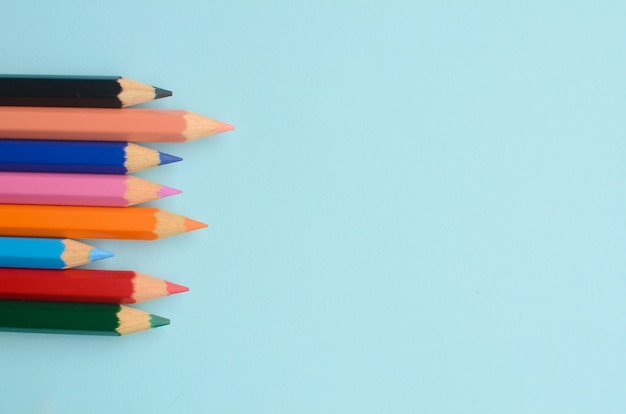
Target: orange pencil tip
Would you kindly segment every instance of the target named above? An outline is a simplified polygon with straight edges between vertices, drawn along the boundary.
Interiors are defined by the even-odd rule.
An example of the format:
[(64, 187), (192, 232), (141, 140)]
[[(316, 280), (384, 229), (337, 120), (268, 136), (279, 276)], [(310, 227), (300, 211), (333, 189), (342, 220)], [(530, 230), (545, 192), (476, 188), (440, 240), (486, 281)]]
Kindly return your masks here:
[(236, 129), (234, 125), (232, 125), (219, 121), (218, 125), (217, 126), (217, 133), (221, 133), (231, 131)]
[(208, 225), (204, 223), (187, 218), (185, 220), (185, 227), (187, 231), (191, 231), (199, 229), (208, 227)]
[(189, 291), (188, 287), (176, 284), (166, 281), (166, 286), (168, 294), (170, 295)]

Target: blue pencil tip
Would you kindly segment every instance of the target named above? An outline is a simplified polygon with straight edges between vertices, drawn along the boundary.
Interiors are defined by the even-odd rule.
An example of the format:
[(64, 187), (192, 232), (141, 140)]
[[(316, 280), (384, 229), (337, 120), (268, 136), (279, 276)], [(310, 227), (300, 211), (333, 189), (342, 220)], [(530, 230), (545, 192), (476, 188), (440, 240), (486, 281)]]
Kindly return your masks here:
[(114, 256), (114, 254), (110, 252), (96, 248), (93, 248), (89, 255), (90, 261), (95, 261), (112, 257)]
[(164, 153), (159, 153), (160, 161), (160, 165), (161, 165), (182, 161), (182, 158), (168, 154)]

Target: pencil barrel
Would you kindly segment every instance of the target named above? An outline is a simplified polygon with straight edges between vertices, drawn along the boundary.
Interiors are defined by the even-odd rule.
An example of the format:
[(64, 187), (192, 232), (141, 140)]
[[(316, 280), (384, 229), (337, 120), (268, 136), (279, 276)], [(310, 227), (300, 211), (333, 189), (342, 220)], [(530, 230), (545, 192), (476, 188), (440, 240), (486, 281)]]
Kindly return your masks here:
[(181, 158), (162, 153), (154, 149), (127, 142), (89, 141), (43, 140), (0, 139), (0, 171), (27, 172), (76, 173), (99, 174), (127, 174), (175, 162), (181, 161)]
[(118, 96), (121, 91), (121, 86), (117, 81), (120, 77), (64, 77), (0, 76), (0, 106), (40, 106), (53, 107), (57, 106), (70, 107), (89, 107), (120, 108), (121, 104)]
[(0, 105), (5, 106), (69, 107), (100, 108), (120, 108), (147, 102), (156, 99), (172, 95), (171, 92), (129, 79), (116, 76), (76, 76), (0, 75)]
[(165, 318), (123, 305), (113, 304), (49, 302), (31, 301), (0, 300), (0, 331), (19, 332), (52, 333), (81, 334), (110, 335), (117, 336), (129, 334), (169, 324), (169, 320)]
[(120, 326), (117, 314), (120, 310), (120, 305), (110, 304), (93, 304), (49, 302), (0, 300), (0, 330), (15, 332), (53, 333), (92, 334), (120, 336), (116, 329)]
[[(112, 257), (114, 254), (74, 240), (55, 238), (11, 237), (0, 237), (0, 267), (9, 268), (54, 269), (66, 269), (86, 264), (94, 261)], [(0, 284), (0, 289), (4, 288)]]
[(173, 283), (134, 271), (94, 269), (70, 269), (62, 270), (11, 268), (0, 268), (0, 299), (7, 300), (24, 300), (62, 302), (98, 303), (129, 304), (143, 302), (171, 295), (188, 291), (187, 287)]

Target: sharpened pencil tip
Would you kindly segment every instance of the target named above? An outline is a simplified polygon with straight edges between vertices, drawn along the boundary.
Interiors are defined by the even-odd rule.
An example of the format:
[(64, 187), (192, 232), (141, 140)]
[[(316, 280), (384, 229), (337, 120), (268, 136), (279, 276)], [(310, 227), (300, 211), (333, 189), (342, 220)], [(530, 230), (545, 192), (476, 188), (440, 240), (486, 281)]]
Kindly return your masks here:
[(190, 291), (188, 287), (176, 284), (166, 281), (166, 288), (169, 295)]
[(171, 91), (156, 87), (153, 86), (155, 93), (155, 98), (153, 99), (159, 99), (172, 96), (173, 95), (172, 91)]
[(183, 193), (182, 192), (182, 191), (177, 189), (165, 186), (162, 186), (160, 191), (159, 192), (159, 197), (161, 198), (170, 196)]
[(176, 162), (182, 161), (182, 158), (168, 154), (159, 152), (160, 165), (163, 165)]
[(199, 229), (208, 227), (208, 225), (204, 223), (187, 218), (185, 218), (185, 227), (187, 231), (191, 231)]
[(224, 122), (219, 121), (217, 127), (217, 133), (221, 133), (231, 131), (236, 129), (237, 128), (233, 125), (228, 124)]
[(96, 248), (93, 248), (90, 253), (89, 258), (91, 262), (103, 259), (110, 258), (114, 256), (114, 254), (110, 252)]
[(150, 323), (151, 327), (155, 328), (158, 327), (168, 325), (170, 324), (170, 320), (166, 318), (151, 314), (150, 317)]
[(182, 134), (185, 138), (185, 140), (193, 140), (236, 129), (234, 126), (226, 123), (191, 112), (186, 112), (184, 118), (187, 125)]

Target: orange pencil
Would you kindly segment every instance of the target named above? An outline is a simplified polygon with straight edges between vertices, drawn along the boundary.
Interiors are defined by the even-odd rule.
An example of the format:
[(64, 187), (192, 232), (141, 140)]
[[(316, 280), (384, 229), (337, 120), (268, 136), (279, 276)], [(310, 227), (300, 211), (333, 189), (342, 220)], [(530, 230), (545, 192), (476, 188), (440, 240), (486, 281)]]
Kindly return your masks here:
[(147, 207), (96, 207), (7, 204), (0, 206), (0, 236), (57, 237), (96, 239), (118, 239), (151, 240), (158, 239), (206, 227), (206, 224), (157, 208)]
[(151, 109), (80, 108), (1, 106), (0, 111), (0, 137), (12, 139), (80, 140), (99, 141), (162, 142), (184, 142), (232, 130), (234, 126), (190, 112), (181, 110)]

